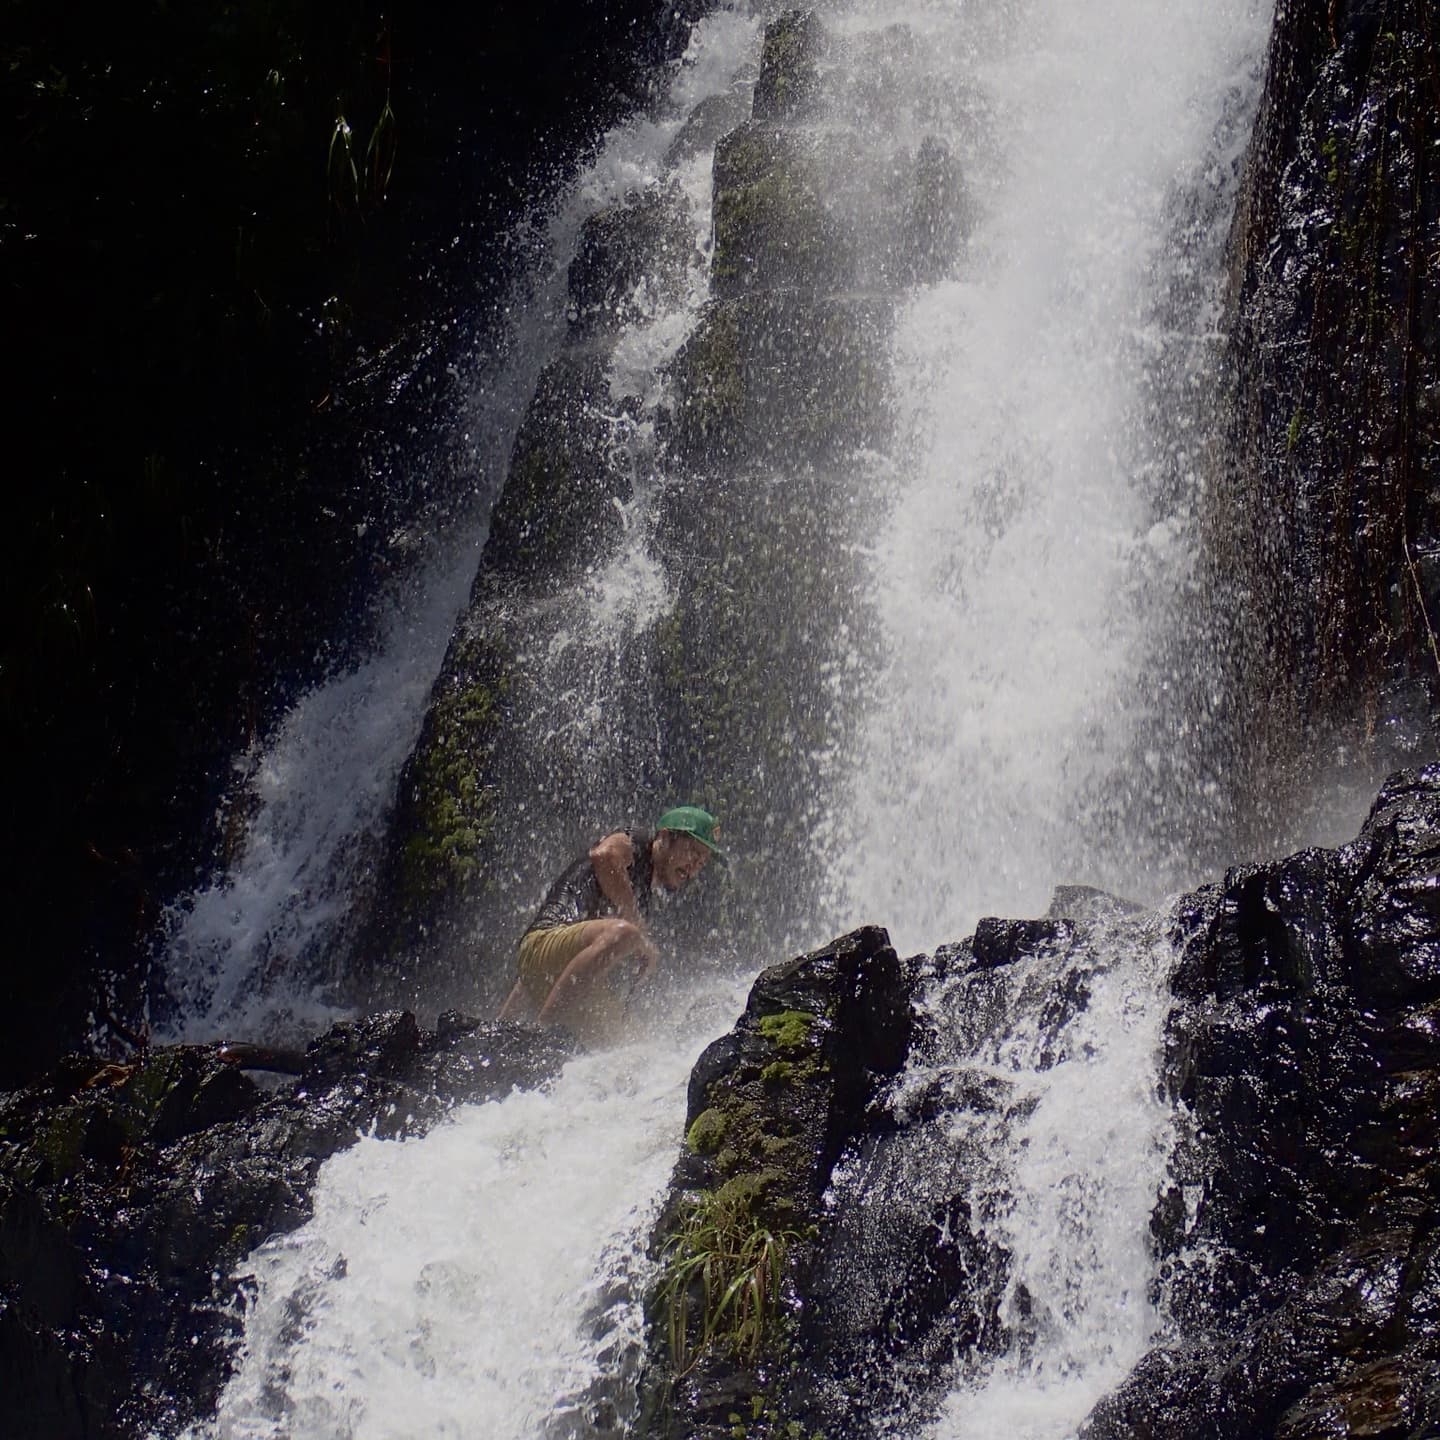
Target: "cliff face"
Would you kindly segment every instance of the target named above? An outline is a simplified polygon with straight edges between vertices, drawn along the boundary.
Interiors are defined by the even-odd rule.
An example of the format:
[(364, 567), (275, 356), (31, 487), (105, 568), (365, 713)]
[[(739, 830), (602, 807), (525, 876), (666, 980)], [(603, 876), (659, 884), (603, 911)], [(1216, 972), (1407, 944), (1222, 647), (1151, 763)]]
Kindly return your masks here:
[(1228, 740), (1246, 768), (1236, 792), (1256, 834), (1280, 818), (1307, 768), (1344, 752), (1384, 764), (1432, 734), (1440, 658), (1434, 625), (1440, 617), (1440, 482), (1435, 431), (1440, 418), (1440, 288), (1433, 259), (1440, 240), (1440, 153), (1435, 146), (1440, 24), (1426, 0), (1281, 0), (1277, 10), (1265, 93), (1248, 159), (1231, 243), (1229, 450), (1211, 497), (1208, 536), (1221, 650), (1228, 651), (1233, 706)]

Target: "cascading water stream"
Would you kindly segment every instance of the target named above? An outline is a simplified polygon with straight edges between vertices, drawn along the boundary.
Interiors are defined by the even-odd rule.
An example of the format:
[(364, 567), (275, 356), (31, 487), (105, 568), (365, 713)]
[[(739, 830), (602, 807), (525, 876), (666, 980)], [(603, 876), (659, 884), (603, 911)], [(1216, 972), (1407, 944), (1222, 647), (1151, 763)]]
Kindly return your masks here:
[[(222, 1033), (256, 1039), (306, 1035), (345, 1012), (335, 997), (354, 899), (376, 854), (401, 767), (416, 743), (430, 691), (471, 583), (485, 535), (482, 527), (442, 538), (392, 606), (374, 653), (359, 665), (320, 683), (298, 700), (261, 751), (241, 763), (244, 795), (238, 803), (253, 809), (232, 867), (171, 907), (161, 938), (160, 973), (166, 1001), (156, 1033), (201, 1042)], [(661, 180), (665, 154), (689, 105), (734, 85), (737, 65), (752, 54), (758, 31), (754, 18), (726, 10), (700, 28), (676, 78), (670, 105), (661, 119), (641, 118), (615, 131), (543, 226), (534, 267), (516, 283), (503, 368), (478, 363), (467, 413), (446, 419), (463, 430), (479, 475), (503, 474), (521, 415), (541, 368), (558, 347), (565, 326), (564, 279), (585, 217)], [(584, 698), (557, 684), (557, 709), (569, 718), (551, 737), (582, 750), (618, 636), (634, 634), (664, 605), (665, 582), (648, 554), (642, 502), (628, 518), (626, 551), (591, 580), (582, 615), (602, 617), (579, 636), (561, 635), (536, 662), (589, 687)], [(664, 364), (684, 336), (704, 295), (704, 260), (709, 244), (709, 157), (700, 153), (667, 178), (682, 185), (694, 217), (697, 247), (689, 288), (680, 305), (645, 307), (647, 321), (626, 328), (613, 358), (616, 396), (641, 390), (652, 407)], [(617, 418), (617, 445), (642, 443), (653, 424), (649, 413)], [(586, 654), (583, 663), (565, 665), (563, 652), (572, 645)]]
[[(1270, 8), (1263, 0), (1037, 0), (987, 8), (994, 29), (976, 49), (971, 18), (988, 7), (920, 6), (914, 16), (954, 86), (977, 89), (991, 143), (969, 148), (979, 221), (954, 278), (915, 294), (897, 337), (897, 390), (906, 414), (902, 459), (872, 563), (886, 661), (873, 718), (857, 764), (836, 904), (855, 918), (884, 916), (903, 947), (929, 946), (968, 931), (980, 914), (1039, 914), (1057, 880), (1097, 882), (1152, 897), (1189, 875), (1157, 870), (1158, 812), (1187, 798), (1142, 786), (1147, 719), (1176, 728), (1204, 718), (1163, 713), (1171, 677), (1154, 667), (1157, 633), (1185, 624), (1176, 607), (1195, 539), (1203, 438), (1186, 432), (1217, 309), (1219, 251), (1229, 216), (1223, 198), (1247, 135)], [(1177, 278), (1209, 264), (1189, 310), (1166, 303)], [(1185, 235), (1181, 220), (1196, 207), (1214, 215), (1209, 230)], [(1147, 405), (1170, 431), (1146, 427)], [(1121, 834), (1105, 821), (1120, 804)]]
[[(884, 918), (903, 947), (930, 946), (968, 932), (981, 914), (1040, 915), (1057, 881), (1091, 882), (1147, 898), (1193, 876), (1162, 851), (1171, 807), (1206, 808), (1211, 797), (1173, 793), (1182, 768), (1146, 752), (1205, 721), (1170, 702), (1182, 687), (1158, 660), (1185, 633), (1184, 588), (1202, 485), (1203, 439), (1191, 427), (1217, 308), (1228, 193), (1248, 131), (1272, 6), (1260, 0), (1039, 1), (997, 8), (998, 27), (979, 51), (958, 43), (966, 11), (922, 10), (963, 63), (956, 82), (977, 86), (995, 143), (974, 174), (979, 218), (957, 277), (915, 295), (899, 334), (896, 363), (908, 442), (873, 565), (886, 662), (847, 810), (853, 823), (836, 889), (849, 915)], [(1028, 1335), (992, 1366), (962, 1369), (934, 1440), (1060, 1440), (1143, 1354), (1160, 1321), (1150, 1305), (1149, 1221), (1165, 1160), (1163, 1108), (1155, 1100), (1169, 953), (1131, 939), (1108, 956), (1057, 1064), (1038, 1065), (1037, 1015), (1013, 1013), (1014, 1034), (987, 1039), (1001, 1065), (1032, 1090), (1030, 1116), (1009, 1134), (982, 1233), (1011, 1256), (1002, 1316)]]
[[(953, 276), (910, 297), (893, 355), (903, 426), (871, 573), (885, 662), (831, 848), (835, 903), (817, 927), (836, 933), (851, 919), (884, 922), (907, 949), (957, 938), (984, 912), (1038, 914), (1057, 880), (1093, 880), (1151, 895), (1175, 877), (1153, 861), (1142, 813), (1157, 791), (1126, 789), (1161, 704), (1150, 662), (1158, 629), (1170, 626), (1193, 535), (1200, 444), (1190, 435), (1179, 450), (1146, 428), (1146, 416), (1184, 409), (1203, 364), (1218, 274), (1201, 277), (1202, 302), (1176, 313), (1164, 300), (1180, 271), (1216, 261), (1216, 228), (1176, 249), (1177, 217), (1195, 192), (1224, 190), (1251, 104), (1269, 7), (1265, 0), (1043, 0), (961, 4), (876, 0), (827, 17), (842, 35), (910, 25), (924, 83), (971, 97), (936, 114), (986, 116), (983, 128), (945, 136), (965, 161), (977, 219)], [(637, 1331), (633, 1277), (646, 1223), (676, 1149), (687, 1066), (738, 1009), (739, 991), (715, 981), (675, 1034), (572, 1064), (553, 1089), (462, 1112), (422, 1141), (365, 1143), (326, 1166), (312, 1224), (253, 1257), (257, 1288), (240, 1369), (221, 1403), (223, 1436), (539, 1436), (599, 1375), (619, 1370)], [(985, 1223), (1013, 1258), (1004, 1305), (1018, 1332), (1023, 1292), (1032, 1332), (1024, 1348), (959, 1380), (935, 1436), (1064, 1436), (1136, 1358), (1152, 1333), (1146, 1227), (1165, 1156), (1166, 1115), (1154, 1098), (1154, 1066), (1165, 1005), (1165, 947), (1125, 931), (1093, 964), (1086, 1007), (1066, 1021), (1061, 1045), (1016, 998), (1014, 1029), (954, 1058), (984, 1065), (1027, 1092), (1026, 1116), (1008, 1129)], [(248, 1010), (258, 971), (295, 925), (326, 927), (338, 910), (305, 892), (344, 896), (343, 858), (378, 821), (415, 730), (465, 579), (436, 587), (434, 643), (397, 639), (409, 670), (386, 658), (308, 699), (261, 771), (277, 778), (238, 871), (190, 905), (171, 974), (188, 1035), (210, 1034), (219, 1019), (261, 1022), (310, 998), (284, 989)], [(621, 651), (670, 604), (668, 577), (649, 549), (644, 487), (636, 487), (620, 556), (588, 577), (587, 621), (552, 634), (527, 663), (569, 678), (543, 731), (567, 764), (582, 769)], [(586, 210), (653, 182), (687, 108), (753, 69), (760, 28), (756, 18), (725, 10), (700, 26), (664, 115), (613, 134), (557, 222), (572, 239)], [(613, 389), (646, 401), (625, 415), (620, 442), (645, 446), (661, 367), (682, 341), (704, 296), (703, 262), (684, 301), (624, 333), (612, 359)], [(709, 247), (709, 155), (680, 171), (702, 261)], [(337, 713), (357, 717), (336, 761), (303, 736), (334, 732)], [(1096, 824), (1117, 792), (1126, 834)], [(339, 811), (315, 815), (322, 798), (349, 791)], [(310, 777), (301, 800), (287, 755)]]
[(1161, 1321), (1149, 1294), (1152, 1272), (1146, 1231), (1170, 1149), (1171, 1110), (1160, 1098), (1158, 1064), (1173, 955), (1153, 919), (1142, 926), (1120, 921), (1103, 930), (1081, 963), (1038, 965), (1007, 978), (1007, 1026), (956, 1059), (962, 1074), (976, 1067), (1013, 1087), (1015, 1096), (1002, 1119), (963, 1117), (970, 1153), (989, 1156), (994, 1171), (984, 1184), (982, 1234), (1010, 1257), (998, 1314), (1016, 1339), (980, 1382), (957, 1386), (932, 1432), (933, 1440), (970, 1440), (1002, 1434), (1015, 1440), (1062, 1440), (1105, 1393), (1121, 1381), (1154, 1337)]
[(463, 1109), (424, 1139), (405, 1142), (366, 1140), (326, 1165), (316, 1197), (314, 1219), (297, 1233), (262, 1247), (251, 1259), (255, 1290), (241, 1365), (224, 1396), (215, 1433), (224, 1440), (285, 1436), (289, 1440), (522, 1440), (565, 1433), (564, 1415), (582, 1402), (597, 1374), (607, 1373), (622, 1400), (626, 1375), (632, 1381), (644, 1326), (638, 1306), (646, 1238), (680, 1138), (685, 1080), (699, 1048), (743, 1003), (743, 989), (722, 987), (645, 1043), (576, 1060), (551, 1089)]

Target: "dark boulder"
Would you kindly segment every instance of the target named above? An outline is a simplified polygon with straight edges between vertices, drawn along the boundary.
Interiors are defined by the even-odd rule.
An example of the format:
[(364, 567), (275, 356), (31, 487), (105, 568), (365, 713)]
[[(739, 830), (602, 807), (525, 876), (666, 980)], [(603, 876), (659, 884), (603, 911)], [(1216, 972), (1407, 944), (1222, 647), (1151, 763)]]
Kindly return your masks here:
[(421, 1133), (458, 1102), (485, 1100), (546, 1082), (572, 1053), (558, 1034), (449, 1016), (436, 1033), (422, 1031), (410, 1014), (396, 1013), (338, 1026), (311, 1044), (294, 1084), (268, 1094), (209, 1046), (158, 1048), (123, 1066), (77, 1056), (43, 1082), (0, 1098), (0, 1376), (4, 1382), (7, 1435), (23, 1440), (86, 1436), (104, 1440), (179, 1429), (212, 1413), (240, 1335), (240, 1291), (232, 1272), (265, 1237), (293, 1229), (309, 1217), (310, 1192), (322, 1162), (366, 1133), (389, 1137)]
[(788, 10), (770, 23), (765, 32), (759, 75), (754, 91), (753, 114), (757, 120), (797, 120), (811, 117), (820, 106), (823, 93), (821, 67), (829, 48), (829, 37), (813, 10)]
[(651, 1245), (661, 1269), (648, 1303), (652, 1340), (642, 1388), (641, 1434), (657, 1437), (730, 1437), (739, 1423), (751, 1437), (809, 1434), (826, 1423), (826, 1400), (805, 1387), (802, 1301), (826, 1266), (822, 1200), (838, 1158), (860, 1133), (878, 1085), (904, 1067), (912, 1021), (900, 965), (883, 931), (871, 927), (760, 975), (736, 1029), (710, 1046), (696, 1065), (690, 1088), (686, 1143)]
[(1440, 1190), (1436, 1101), (1440, 1098), (1440, 975), (1435, 966), (1435, 895), (1440, 889), (1440, 766), (1387, 781), (1357, 841), (1336, 851), (1307, 851), (1279, 863), (1236, 871), (1182, 909), (1178, 923), (1177, 1007), (1168, 1026), (1167, 1076), (1185, 1116), (1172, 1165), (1172, 1187), (1154, 1214), (1164, 1300), (1184, 1339), (1183, 1347), (1157, 1350), (1091, 1419), (1086, 1437), (1277, 1437), (1435, 1434), (1434, 1378), (1440, 1347), (1435, 1259)]

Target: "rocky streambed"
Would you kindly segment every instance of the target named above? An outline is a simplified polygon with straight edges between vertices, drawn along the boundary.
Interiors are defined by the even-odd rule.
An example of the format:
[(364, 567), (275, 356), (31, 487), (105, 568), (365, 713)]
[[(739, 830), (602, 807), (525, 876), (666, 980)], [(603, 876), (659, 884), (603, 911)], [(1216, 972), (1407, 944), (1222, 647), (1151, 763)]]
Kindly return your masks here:
[[(1440, 1062), (1440, 767), (1392, 776), (1353, 843), (1235, 870), (1156, 915), (1072, 888), (1039, 920), (984, 920), (971, 937), (928, 956), (898, 958), (882, 929), (867, 928), (762, 972), (735, 1027), (708, 1047), (691, 1074), (684, 1140), (652, 1237), (646, 1341), (633, 1417), (594, 1416), (591, 1431), (670, 1437), (869, 1435), (883, 1419), (917, 1432), (938, 1412), (948, 1391), (1037, 1341), (1015, 1301), (1014, 1257), (986, 1221), (979, 1178), (985, 1157), (952, 1138), (978, 1117), (1014, 1125), (1028, 1103), (998, 1075), (958, 1069), (935, 1085), (952, 1032), (1010, 1026), (1005, 978), (1025, 969), (1039, 1019), (1039, 1065), (1062, 1062), (1072, 1020), (1094, 1005), (1100, 971), (1129, 944), (1166, 951), (1161, 1086), (1176, 1115), (1166, 1163), (1149, 1201), (1156, 1343), (1085, 1423), (1085, 1436), (1425, 1436), (1440, 1434), (1440, 1172), (1435, 1149)], [(80, 1056), (0, 1103), (0, 1362), (8, 1435), (49, 1437), (165, 1435), (211, 1413), (236, 1354), (246, 1297), (235, 1268), (260, 1240), (302, 1224), (320, 1165), (363, 1133), (399, 1137), (423, 1132), (454, 1107), (546, 1084), (575, 1052), (557, 1034), (446, 1016), (430, 1031), (401, 1011), (337, 1027), (282, 1065), (300, 1072), (265, 1090), (209, 1047), (160, 1047), (121, 1065)]]

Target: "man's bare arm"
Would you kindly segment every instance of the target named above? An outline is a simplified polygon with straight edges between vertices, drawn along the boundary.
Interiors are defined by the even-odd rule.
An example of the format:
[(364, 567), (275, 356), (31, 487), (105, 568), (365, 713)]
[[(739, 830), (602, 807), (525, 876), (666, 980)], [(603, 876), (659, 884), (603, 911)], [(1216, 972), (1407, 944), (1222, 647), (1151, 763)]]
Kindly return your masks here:
[(644, 929), (629, 872), (633, 856), (633, 845), (630, 837), (623, 832), (614, 832), (596, 843), (588, 854), (602, 893), (615, 908), (618, 915)]
[(591, 850), (589, 856), (601, 891), (615, 908), (619, 917), (633, 923), (641, 935), (637, 950), (644, 963), (643, 974), (648, 974), (658, 961), (658, 953), (650, 937), (648, 927), (639, 910), (629, 873), (634, 852), (632, 839), (625, 832), (615, 832), (601, 839)]

